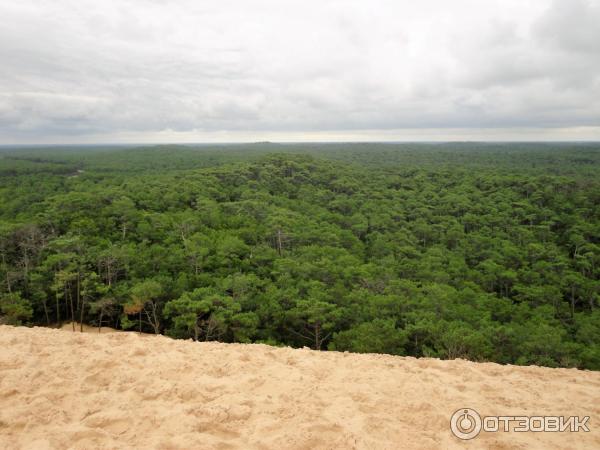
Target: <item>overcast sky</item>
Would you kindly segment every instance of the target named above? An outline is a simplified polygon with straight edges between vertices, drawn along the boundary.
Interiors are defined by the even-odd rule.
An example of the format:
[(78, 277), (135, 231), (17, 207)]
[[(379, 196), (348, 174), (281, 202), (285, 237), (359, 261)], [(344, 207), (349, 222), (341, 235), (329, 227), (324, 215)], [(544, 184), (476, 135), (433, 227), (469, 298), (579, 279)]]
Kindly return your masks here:
[(355, 140), (600, 140), (600, 0), (339, 0), (118, 0), (0, 0), (0, 143), (55, 143)]

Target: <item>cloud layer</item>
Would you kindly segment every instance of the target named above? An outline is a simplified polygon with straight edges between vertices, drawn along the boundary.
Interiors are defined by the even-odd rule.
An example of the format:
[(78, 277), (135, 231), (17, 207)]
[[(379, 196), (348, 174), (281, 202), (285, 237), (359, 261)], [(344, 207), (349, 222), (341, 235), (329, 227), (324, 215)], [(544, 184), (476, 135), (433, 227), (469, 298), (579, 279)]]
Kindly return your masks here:
[(251, 140), (274, 136), (281, 140), (326, 137), (384, 139), (439, 136), (469, 136), (518, 138), (536, 136), (531, 130), (540, 130), (539, 137), (565, 136), (569, 139), (600, 139), (600, 0), (423, 0), (419, 2), (378, 0), (369, 2), (349, 0), (256, 0), (180, 1), (152, 0), (89, 1), (85, 0), (0, 0), (0, 62), (0, 143), (41, 142), (95, 142), (171, 140)]

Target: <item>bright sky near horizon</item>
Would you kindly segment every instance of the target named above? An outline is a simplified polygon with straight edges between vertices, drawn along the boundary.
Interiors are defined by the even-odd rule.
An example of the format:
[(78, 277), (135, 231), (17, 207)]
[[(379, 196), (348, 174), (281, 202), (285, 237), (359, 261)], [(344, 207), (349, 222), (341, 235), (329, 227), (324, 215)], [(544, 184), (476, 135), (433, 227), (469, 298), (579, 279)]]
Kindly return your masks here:
[(369, 0), (203, 0), (103, 0), (0, 0), (0, 144), (62, 143), (177, 142), (423, 140), (600, 140), (600, 0)]

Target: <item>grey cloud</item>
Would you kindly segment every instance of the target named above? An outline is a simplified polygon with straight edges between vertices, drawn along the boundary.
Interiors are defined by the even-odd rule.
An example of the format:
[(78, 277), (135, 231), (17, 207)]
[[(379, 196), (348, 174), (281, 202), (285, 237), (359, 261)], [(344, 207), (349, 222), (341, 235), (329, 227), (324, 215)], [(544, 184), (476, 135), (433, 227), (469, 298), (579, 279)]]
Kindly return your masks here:
[(600, 3), (594, 0), (553, 0), (552, 5), (534, 26), (534, 33), (545, 43), (568, 52), (576, 52), (589, 53), (597, 62), (600, 57)]
[(226, 0), (213, 2), (138, 0), (96, 2), (68, 0), (7, 2), (0, 0), (0, 12), (6, 24), (0, 31), (0, 141), (59, 140), (63, 135), (110, 141), (122, 133), (198, 132), (200, 141), (203, 133), (248, 131), (301, 132), (376, 130), (443, 128), (579, 127), (600, 125), (600, 80), (599, 37), (600, 7), (598, 1), (568, 0), (525, 3), (515, 0), (486, 4), (475, 0), (404, 2), (382, 0), (369, 3), (355, 1), (283, 2), (264, 0), (253, 2)]

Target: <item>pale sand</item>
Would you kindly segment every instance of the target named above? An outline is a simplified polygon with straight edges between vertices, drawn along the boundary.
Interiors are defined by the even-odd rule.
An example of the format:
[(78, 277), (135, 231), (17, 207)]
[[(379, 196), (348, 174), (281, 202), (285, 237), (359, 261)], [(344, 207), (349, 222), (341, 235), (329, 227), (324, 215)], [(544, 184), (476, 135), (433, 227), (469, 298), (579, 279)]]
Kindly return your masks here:
[[(600, 448), (600, 372), (508, 366), (494, 364), (311, 351), (255, 345), (200, 343), (132, 333), (84, 333), (38, 328), (17, 328), (2, 326), (0, 330), (0, 448), (64, 449), (120, 448), (161, 449), (366, 449), (521, 448)], [(471, 441), (458, 441), (449, 430), (449, 418), (459, 407), (471, 407), (486, 415), (590, 415), (590, 433), (483, 433)]]

